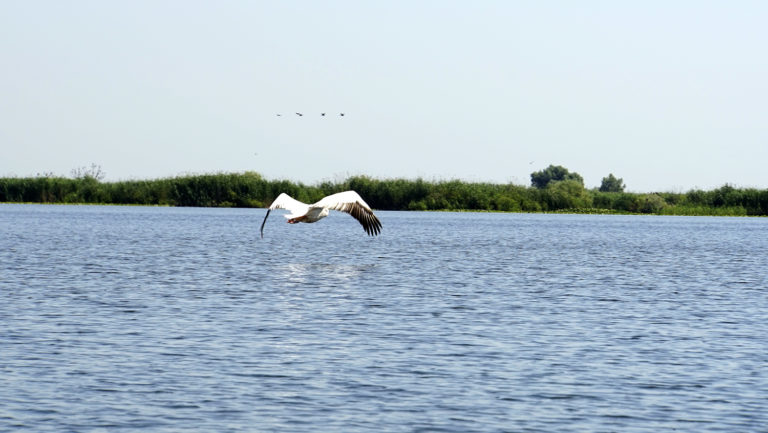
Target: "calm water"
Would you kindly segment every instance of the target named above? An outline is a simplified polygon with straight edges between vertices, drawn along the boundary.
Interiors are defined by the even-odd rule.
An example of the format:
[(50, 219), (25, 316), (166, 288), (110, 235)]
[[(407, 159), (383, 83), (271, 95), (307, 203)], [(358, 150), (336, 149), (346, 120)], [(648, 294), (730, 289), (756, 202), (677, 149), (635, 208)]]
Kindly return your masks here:
[(768, 431), (768, 219), (379, 212), (384, 233), (371, 239), (352, 218), (338, 213), (314, 225), (287, 225), (279, 214), (268, 221), (263, 241), (257, 234), (265, 210), (66, 206), (0, 205), (0, 432), (99, 432), (103, 431), (266, 432), (549, 432)]

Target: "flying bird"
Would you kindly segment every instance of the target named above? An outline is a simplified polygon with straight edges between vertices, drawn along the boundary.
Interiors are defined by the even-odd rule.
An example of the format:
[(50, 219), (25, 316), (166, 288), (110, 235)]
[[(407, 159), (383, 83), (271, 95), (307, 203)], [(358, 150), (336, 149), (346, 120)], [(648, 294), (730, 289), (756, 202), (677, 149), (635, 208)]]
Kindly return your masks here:
[(298, 112), (294, 113), (299, 116), (303, 116), (303, 114)]
[(340, 113), (340, 115), (342, 118), (345, 114), (344, 113)]
[(281, 193), (273, 202), (268, 209), (260, 229), (262, 239), (265, 224), (271, 210), (276, 209), (286, 209), (291, 213), (285, 216), (290, 224), (295, 224), (300, 222), (313, 223), (329, 215), (330, 210), (346, 212), (359, 221), (368, 235), (374, 236), (379, 234), (381, 230), (381, 223), (368, 205), (357, 192), (351, 190), (330, 195), (313, 204), (306, 204), (291, 197), (285, 193)]
[(327, 113), (321, 113), (321, 115), (323, 118), (326, 114)]

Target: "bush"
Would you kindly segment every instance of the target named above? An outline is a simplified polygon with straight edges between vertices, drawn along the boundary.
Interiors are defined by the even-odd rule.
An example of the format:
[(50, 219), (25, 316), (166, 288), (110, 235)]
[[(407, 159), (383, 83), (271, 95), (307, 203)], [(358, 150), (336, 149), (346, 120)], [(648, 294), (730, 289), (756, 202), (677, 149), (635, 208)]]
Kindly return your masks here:
[(666, 203), (662, 197), (657, 194), (645, 194), (640, 196), (635, 199), (634, 210), (636, 212), (649, 214), (650, 213), (658, 213), (666, 207)]

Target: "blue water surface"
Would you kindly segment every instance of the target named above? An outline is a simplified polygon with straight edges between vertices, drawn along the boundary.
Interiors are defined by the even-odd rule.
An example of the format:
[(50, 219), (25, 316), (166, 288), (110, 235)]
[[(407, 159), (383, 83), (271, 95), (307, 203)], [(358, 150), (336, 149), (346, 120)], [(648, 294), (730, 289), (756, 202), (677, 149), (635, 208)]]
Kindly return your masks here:
[(86, 206), (0, 205), (0, 432), (320, 432), (642, 432), (768, 432), (768, 219), (740, 218), (404, 212), (377, 212), (384, 226), (381, 236), (369, 238), (355, 220), (338, 212), (315, 224), (288, 225), (274, 212), (259, 238), (264, 209), (220, 209)]

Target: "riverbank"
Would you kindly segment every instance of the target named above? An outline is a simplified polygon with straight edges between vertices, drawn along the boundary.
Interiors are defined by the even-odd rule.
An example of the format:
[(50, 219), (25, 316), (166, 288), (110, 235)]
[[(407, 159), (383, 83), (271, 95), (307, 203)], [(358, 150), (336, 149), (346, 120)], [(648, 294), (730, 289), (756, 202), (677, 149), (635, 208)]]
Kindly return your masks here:
[(284, 192), (303, 202), (314, 202), (326, 195), (350, 189), (355, 190), (375, 209), (390, 210), (420, 210), (530, 212), (603, 213), (675, 215), (768, 216), (768, 189), (737, 188), (727, 185), (710, 191), (694, 190), (683, 193), (659, 192), (645, 193), (605, 192), (585, 188), (577, 182), (569, 181), (554, 182), (545, 188), (538, 188), (509, 184), (478, 183), (455, 180), (435, 181), (400, 179), (376, 179), (365, 176), (355, 176), (339, 182), (327, 182), (311, 185), (284, 180), (269, 180), (254, 172), (180, 176), (160, 179), (106, 182), (87, 176), (72, 178), (46, 176), (21, 178), (13, 177), (0, 178), (0, 202), (17, 203), (140, 205), (256, 208), (268, 206), (277, 195)]

